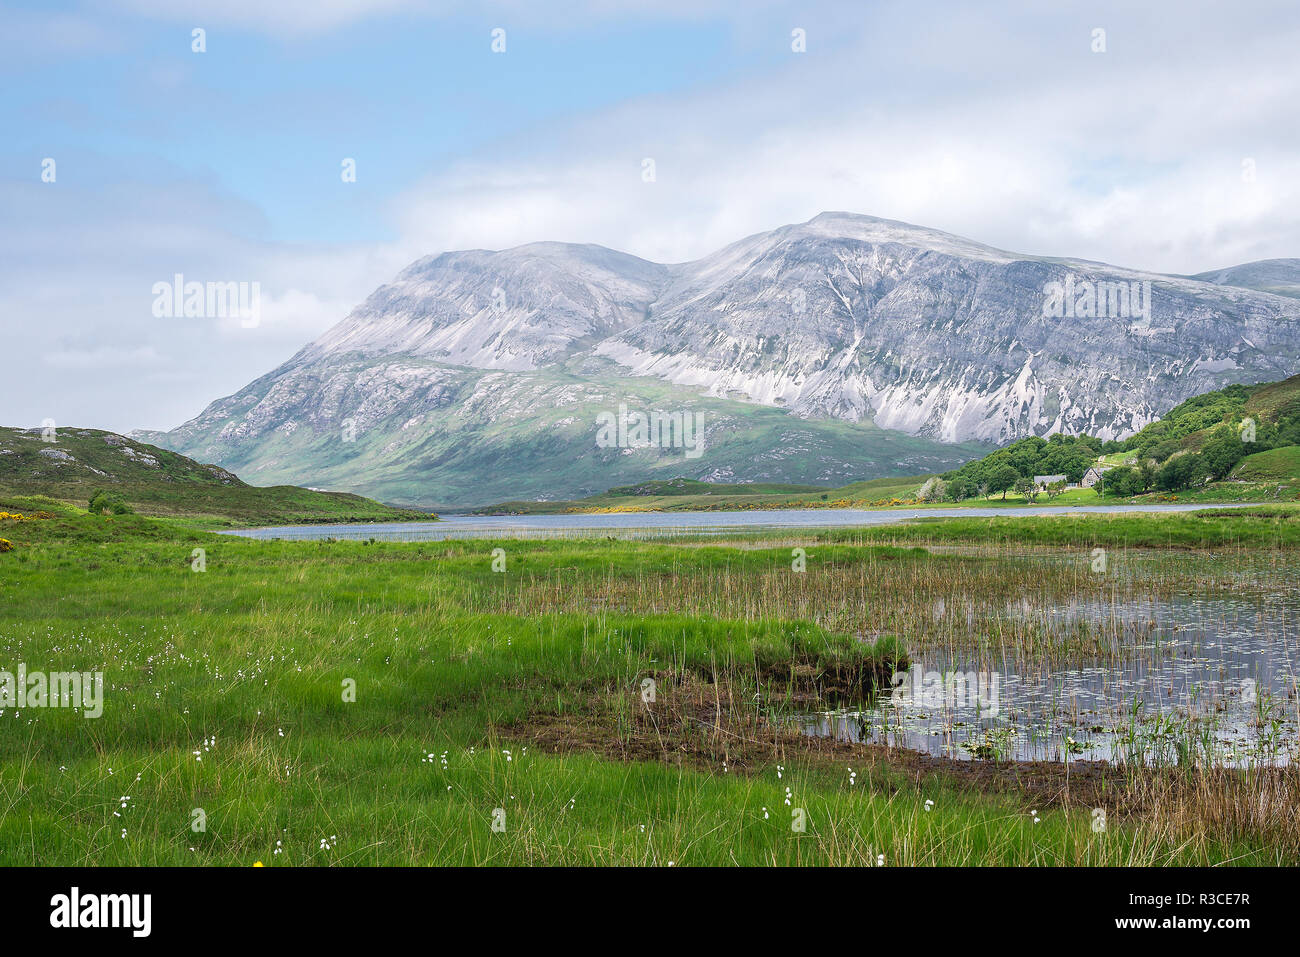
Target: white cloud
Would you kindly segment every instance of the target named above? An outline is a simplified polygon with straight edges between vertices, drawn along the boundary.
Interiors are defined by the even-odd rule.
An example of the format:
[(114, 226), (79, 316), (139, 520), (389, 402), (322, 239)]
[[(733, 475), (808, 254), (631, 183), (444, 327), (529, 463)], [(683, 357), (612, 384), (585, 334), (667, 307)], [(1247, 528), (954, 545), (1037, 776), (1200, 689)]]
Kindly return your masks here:
[[(1152, 24), (1112, 28), (1110, 53), (1090, 55), (1086, 29), (1076, 29), (1079, 54), (1071, 58), (1041, 38), (991, 35), (988, 24), (961, 22), (891, 51), (866, 31), (825, 57), (807, 57), (773, 75), (675, 98), (628, 103), (560, 130), (533, 130), (430, 176), (394, 205), (404, 241), (412, 253), (473, 246), (502, 247), (543, 238), (602, 243), (657, 260), (697, 257), (741, 236), (838, 208), (937, 227), (1015, 251), (1090, 258), (1167, 271), (1192, 272), (1245, 260), (1300, 253), (1297, 127), (1282, 121), (1300, 96), (1300, 74), (1289, 67), (1298, 35), (1295, 15), (1246, 48), (1221, 35), (1197, 38), (1184, 53), (1122, 55), (1123, 43), (1152, 36)], [(656, 160), (656, 183), (641, 182), (642, 158)], [(1258, 178), (1246, 183), (1241, 174), (1243, 157), (1255, 157)], [(990, 68), (1013, 63), (1017, 83)], [(918, 64), (942, 66), (942, 75), (928, 78)]]
[[(921, 23), (911, 5), (882, 4), (855, 18), (810, 8), (799, 15), (809, 28), (809, 52), (727, 83), (630, 101), (547, 128), (509, 131), (487, 149), (440, 164), (391, 203), (392, 242), (333, 245), (268, 243), (261, 210), (207, 181), (175, 170), (129, 169), (103, 187), (80, 189), (62, 175), (58, 185), (0, 183), (0, 201), (12, 225), (0, 231), (0, 306), (9, 353), (34, 357), (9, 372), (0, 419), (10, 425), (55, 420), (114, 428), (171, 427), (267, 371), (342, 317), (377, 285), (419, 256), (468, 247), (503, 248), (539, 239), (599, 243), (660, 261), (692, 259), (753, 233), (838, 208), (937, 227), (1013, 251), (1088, 258), (1184, 274), (1266, 257), (1300, 256), (1300, 126), (1288, 121), (1300, 96), (1300, 75), (1293, 67), (1300, 11), (1264, 4), (1214, 19), (1199, 5), (1157, 5), (1139, 11), (1103, 4), (1051, 14), (1013, 4), (996, 17), (941, 4)], [(201, 281), (259, 281), (263, 320), (255, 330), (216, 320), (158, 321), (150, 315), (151, 285), (178, 272)], [(273, 32), (297, 10), (320, 26), (382, 15), (395, 4), (381, 3), (169, 5), (170, 16), (227, 15)], [(1108, 25), (1108, 53), (1087, 52), (1089, 29), (1098, 22)], [(656, 162), (656, 182), (641, 181), (644, 157)], [(1255, 160), (1254, 181), (1241, 177), (1245, 158)], [(779, 14), (749, 28), (774, 30)], [(692, 15), (670, 4), (661, 15)]]
[(46, 353), (41, 358), (46, 365), (58, 370), (119, 370), (143, 366), (155, 366), (163, 362), (163, 357), (151, 346), (124, 348), (109, 346), (101, 346), (88, 349), (65, 349)]

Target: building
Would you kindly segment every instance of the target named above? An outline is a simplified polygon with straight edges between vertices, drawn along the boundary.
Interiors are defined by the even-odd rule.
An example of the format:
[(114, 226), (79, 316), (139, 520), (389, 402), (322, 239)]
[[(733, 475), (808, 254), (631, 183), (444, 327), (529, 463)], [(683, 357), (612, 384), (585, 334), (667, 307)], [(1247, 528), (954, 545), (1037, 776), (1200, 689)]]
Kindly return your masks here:
[(1085, 488), (1089, 488), (1097, 484), (1101, 479), (1105, 471), (1109, 471), (1109, 467), (1101, 466), (1091, 466), (1085, 473), (1081, 481), (1081, 486)]
[(1066, 474), (1054, 474), (1052, 475), (1035, 475), (1033, 479), (1035, 486), (1041, 491), (1045, 491), (1049, 485), (1066, 482)]

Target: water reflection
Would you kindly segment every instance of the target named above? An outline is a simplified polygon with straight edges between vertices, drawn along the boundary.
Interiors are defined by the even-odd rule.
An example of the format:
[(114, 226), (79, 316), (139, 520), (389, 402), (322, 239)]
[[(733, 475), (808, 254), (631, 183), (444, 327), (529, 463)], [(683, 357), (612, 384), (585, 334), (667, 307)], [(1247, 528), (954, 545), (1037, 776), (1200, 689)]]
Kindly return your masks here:
[(865, 709), (814, 714), (801, 719), (807, 733), (891, 745), (957, 758), (1029, 760), (1099, 759), (1171, 764), (1192, 762), (1225, 766), (1282, 765), (1297, 760), (1297, 649), (1300, 597), (1293, 593), (1251, 598), (1138, 600), (1123, 603), (1080, 600), (1048, 610), (1050, 626), (1067, 631), (1091, 624), (1117, 625), (1134, 640), (1124, 657), (1067, 668), (996, 661), (991, 665), (958, 655), (934, 656), (919, 662), (910, 674), (896, 676), (897, 687)]

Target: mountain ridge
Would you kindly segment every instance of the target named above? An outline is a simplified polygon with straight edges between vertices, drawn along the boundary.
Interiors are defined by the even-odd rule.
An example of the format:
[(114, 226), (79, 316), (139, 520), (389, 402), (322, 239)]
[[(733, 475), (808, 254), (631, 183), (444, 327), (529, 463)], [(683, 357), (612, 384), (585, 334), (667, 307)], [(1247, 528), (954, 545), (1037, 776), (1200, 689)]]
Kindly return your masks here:
[[(643, 473), (614, 467), (615, 456), (593, 454), (594, 413), (599, 402), (666, 403), (683, 410), (698, 397), (728, 402), (697, 473), (728, 481), (859, 480), (897, 470), (943, 469), (946, 448), (967, 443), (998, 445), (1031, 435), (1086, 432), (1108, 440), (1132, 434), (1181, 400), (1228, 384), (1284, 378), (1300, 368), (1300, 300), (1232, 283), (1276, 279), (1275, 271), (1233, 267), (1195, 277), (1167, 275), (1072, 259), (1015, 254), (926, 227), (844, 212), (826, 212), (801, 223), (747, 236), (695, 261), (664, 265), (594, 244), (534, 243), (499, 251), (463, 250), (420, 258), (278, 368), (169, 433), (142, 433), (153, 441), (276, 480), (330, 482), (392, 500), (476, 504), (411, 493), (422, 483), (455, 485), (457, 500), (478, 484), (447, 460), (454, 451), (478, 462), (527, 460), (543, 473), (521, 477), (520, 485), (540, 497), (562, 497), (655, 477), (664, 462), (626, 448)], [(736, 454), (738, 435), (757, 442), (743, 406), (781, 410), (826, 452), (825, 469), (754, 467)], [(383, 439), (363, 456), (327, 444), (351, 419), (354, 430)], [(878, 452), (894, 432), (911, 437), (914, 459), (888, 465)], [(1087, 293), (1062, 313), (1049, 315), (1048, 290), (1055, 286)], [(539, 418), (526, 397), (577, 413)], [(861, 430), (848, 438), (826, 431), (836, 421)], [(442, 444), (412, 440), (411, 429), (423, 438), (446, 434)], [(584, 477), (567, 468), (574, 459), (583, 461)], [(567, 390), (545, 376), (572, 377)], [(561, 461), (547, 465), (544, 448)], [(768, 463), (781, 449), (765, 448)]]

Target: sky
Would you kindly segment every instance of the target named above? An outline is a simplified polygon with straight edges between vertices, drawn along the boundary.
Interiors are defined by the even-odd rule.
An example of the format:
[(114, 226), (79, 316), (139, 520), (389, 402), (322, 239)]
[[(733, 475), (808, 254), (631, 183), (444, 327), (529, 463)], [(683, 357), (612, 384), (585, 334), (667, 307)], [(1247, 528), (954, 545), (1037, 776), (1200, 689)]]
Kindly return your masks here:
[[(1259, 259), (1300, 256), (1300, 3), (1288, 2), (838, 2), (542, 0), (97, 0), (0, 3), (0, 425), (170, 430), (283, 362), (416, 258), (458, 248), (505, 248), (540, 239), (601, 244), (660, 262), (689, 261), (742, 237), (835, 209), (939, 228), (1008, 250), (1186, 274)], [(155, 286), (183, 281), (259, 284), (258, 320), (167, 313)]]

